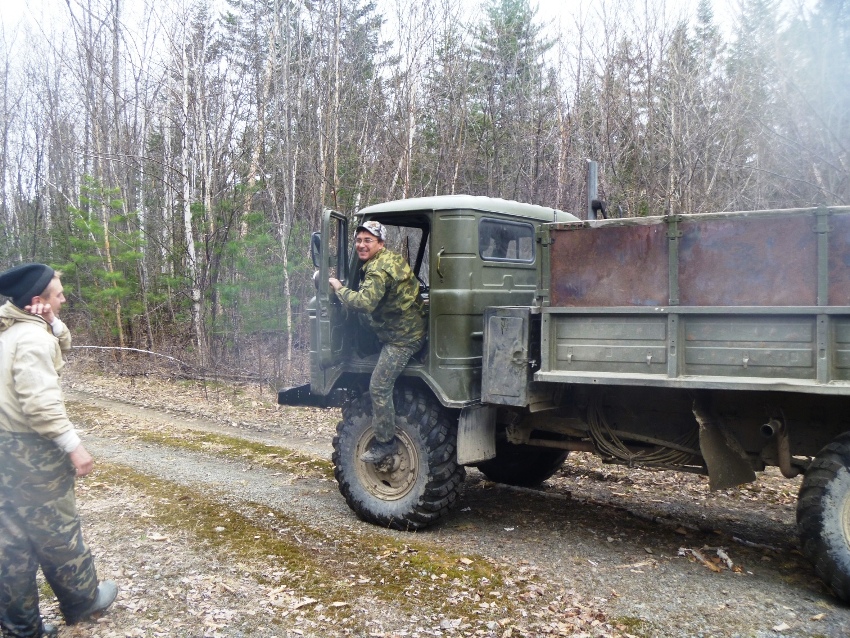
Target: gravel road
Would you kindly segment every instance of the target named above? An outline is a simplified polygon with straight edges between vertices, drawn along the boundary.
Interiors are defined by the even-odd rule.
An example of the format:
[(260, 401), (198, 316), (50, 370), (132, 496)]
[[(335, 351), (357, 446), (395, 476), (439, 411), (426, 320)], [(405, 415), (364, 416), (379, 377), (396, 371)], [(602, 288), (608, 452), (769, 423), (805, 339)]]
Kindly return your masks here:
[[(417, 543), (423, 549), (484, 558), (506, 584), (496, 596), (511, 599), (510, 618), (454, 619), (424, 600), (419, 616), (403, 604), (369, 604), (369, 589), (344, 603), (360, 615), (356, 623), (330, 630), (317, 613), (275, 619), (278, 624), (252, 630), (258, 635), (489, 635), (710, 636), (850, 636), (850, 608), (831, 596), (796, 549), (793, 494), (800, 483), (769, 474), (752, 486), (711, 495), (703, 477), (602, 466), (591, 457), (574, 453), (560, 472), (537, 491), (492, 484), (474, 469), (469, 470), (458, 509), (442, 523), (417, 535), (378, 529), (358, 520), (346, 506), (333, 481), (315, 474), (302, 476), (218, 453), (190, 450), (144, 439), (139, 432), (165, 432), (180, 436), (213, 433), (294, 450), (314, 459), (329, 459), (335, 414), (323, 411), (276, 408), (270, 396), (226, 395), (166, 381), (107, 379), (77, 372), (65, 383), (69, 409), (98, 461), (191, 490), (238, 512), (261, 506), (328, 534), (336, 543), (369, 542)], [(109, 614), (92, 635), (64, 627), (62, 636), (252, 636), (244, 618), (176, 631), (163, 628), (161, 613), (152, 621), (132, 599)], [(81, 482), (84, 528), (107, 571), (126, 576), (121, 553), (145, 551), (131, 545), (135, 528), (110, 534), (93, 513), (114, 511), (118, 505)], [(192, 560), (210, 559), (187, 535), (182, 546)], [(115, 487), (108, 497), (133, 500), (132, 490)], [(237, 554), (222, 562), (241, 560)], [(447, 585), (445, 598), (454, 596)]]

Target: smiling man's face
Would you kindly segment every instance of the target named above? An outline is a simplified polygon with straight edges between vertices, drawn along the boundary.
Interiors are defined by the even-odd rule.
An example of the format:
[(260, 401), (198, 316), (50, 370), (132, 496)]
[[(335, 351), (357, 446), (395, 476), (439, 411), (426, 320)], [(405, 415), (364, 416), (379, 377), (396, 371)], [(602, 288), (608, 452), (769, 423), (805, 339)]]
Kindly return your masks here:
[(358, 256), (361, 261), (366, 262), (378, 252), (384, 246), (384, 242), (379, 239), (367, 231), (362, 230), (356, 234), (355, 245)]

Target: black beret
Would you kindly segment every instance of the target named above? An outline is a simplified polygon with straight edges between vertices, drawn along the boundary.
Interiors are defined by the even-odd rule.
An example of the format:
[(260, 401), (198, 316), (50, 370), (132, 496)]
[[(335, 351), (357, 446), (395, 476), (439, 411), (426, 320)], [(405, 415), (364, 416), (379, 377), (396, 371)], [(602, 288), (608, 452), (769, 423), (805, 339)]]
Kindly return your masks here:
[(0, 294), (12, 298), (13, 303), (20, 308), (30, 304), (33, 297), (42, 294), (54, 276), (54, 270), (47, 265), (36, 263), (27, 263), (12, 268), (0, 274)]

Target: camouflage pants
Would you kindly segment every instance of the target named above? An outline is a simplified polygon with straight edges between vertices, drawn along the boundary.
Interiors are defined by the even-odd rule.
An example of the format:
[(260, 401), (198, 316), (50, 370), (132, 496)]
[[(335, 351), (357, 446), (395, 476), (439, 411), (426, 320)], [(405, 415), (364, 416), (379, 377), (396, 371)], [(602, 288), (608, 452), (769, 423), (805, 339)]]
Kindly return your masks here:
[(388, 344), (383, 345), (377, 364), (371, 376), (369, 390), (372, 403), (373, 417), (372, 421), (376, 439), (380, 442), (390, 441), (395, 435), (395, 412), (393, 400), (393, 388), (396, 380), (406, 366), (410, 358), (423, 347), (424, 337), (412, 344), (403, 346)]
[(83, 540), (74, 495), (75, 470), (67, 455), (48, 439), (37, 435), (0, 432), (0, 626), (4, 637), (22, 638), (41, 637), (42, 626), (38, 603), (39, 595), (35, 576), (39, 566), (58, 600), (62, 614), (68, 623), (75, 622), (94, 599), (98, 582), (91, 554)]

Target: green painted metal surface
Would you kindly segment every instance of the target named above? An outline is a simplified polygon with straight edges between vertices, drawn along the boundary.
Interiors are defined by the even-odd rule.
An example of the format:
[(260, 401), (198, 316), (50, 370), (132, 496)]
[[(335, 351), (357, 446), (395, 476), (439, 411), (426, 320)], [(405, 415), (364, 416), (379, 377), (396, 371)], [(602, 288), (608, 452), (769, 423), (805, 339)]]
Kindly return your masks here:
[[(549, 208), (492, 198), (458, 195), (402, 200), (363, 208), (348, 229), (353, 229), (361, 220), (376, 219), (390, 228), (390, 235), (404, 235), (409, 228), (423, 229), (427, 244), (421, 264), (411, 253), (411, 264), (428, 287), (428, 349), (409, 365), (404, 374), (424, 381), (445, 406), (462, 407), (480, 400), (485, 309), (496, 306), (532, 306), (538, 284), (541, 251), (536, 239), (538, 229), (546, 222), (578, 222), (574, 215)], [(340, 313), (327, 289), (325, 272), (320, 272), (312, 334), (312, 391), (325, 395), (336, 385), (355, 382), (373, 370), (376, 354), (367, 352), (362, 345), (366, 340), (355, 313)], [(350, 286), (356, 286), (358, 262), (351, 250), (350, 263), (341, 278)], [(325, 252), (332, 252), (324, 237), (326, 233), (333, 235), (332, 226), (334, 219), (326, 214), (322, 242)], [(392, 250), (404, 250), (405, 243), (392, 246)]]

